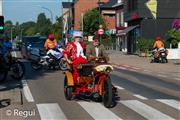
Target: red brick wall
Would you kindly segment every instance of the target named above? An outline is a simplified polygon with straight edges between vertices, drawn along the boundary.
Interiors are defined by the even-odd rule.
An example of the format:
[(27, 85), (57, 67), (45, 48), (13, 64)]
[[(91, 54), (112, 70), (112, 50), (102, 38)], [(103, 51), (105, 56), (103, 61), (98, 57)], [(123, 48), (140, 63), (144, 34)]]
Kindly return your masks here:
[(107, 28), (110, 29), (115, 29), (116, 23), (115, 24), (116, 18), (115, 20), (115, 16), (116, 15), (112, 16), (105, 15), (104, 17), (107, 23)]
[[(74, 6), (74, 29), (80, 29), (80, 23), (79, 25), (81, 18), (81, 13), (85, 13), (85, 12), (94, 8), (98, 7), (98, 3), (97, 5), (98, 0), (78, 0)], [(110, 0), (101, 0), (101, 2), (107, 2)]]

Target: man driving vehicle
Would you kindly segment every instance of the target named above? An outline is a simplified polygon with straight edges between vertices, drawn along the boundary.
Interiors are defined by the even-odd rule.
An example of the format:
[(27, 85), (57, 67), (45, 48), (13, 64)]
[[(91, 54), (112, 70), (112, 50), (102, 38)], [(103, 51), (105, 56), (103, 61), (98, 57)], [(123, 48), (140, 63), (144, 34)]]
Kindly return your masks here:
[(104, 45), (100, 44), (99, 40), (99, 36), (94, 36), (93, 38), (93, 42), (91, 44), (87, 45), (86, 53), (88, 61), (94, 60), (94, 59), (99, 58), (103, 58), (107, 61), (105, 62), (109, 61), (109, 59), (108, 55), (105, 50)]

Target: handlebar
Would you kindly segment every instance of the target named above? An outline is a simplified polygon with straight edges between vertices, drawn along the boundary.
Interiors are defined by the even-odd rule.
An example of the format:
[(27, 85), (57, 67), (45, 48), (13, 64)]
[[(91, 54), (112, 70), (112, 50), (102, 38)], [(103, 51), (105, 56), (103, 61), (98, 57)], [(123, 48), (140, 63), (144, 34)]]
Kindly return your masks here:
[(90, 58), (90, 61), (100, 63), (107, 63), (106, 59), (104, 58), (106, 57), (93, 57), (95, 58)]

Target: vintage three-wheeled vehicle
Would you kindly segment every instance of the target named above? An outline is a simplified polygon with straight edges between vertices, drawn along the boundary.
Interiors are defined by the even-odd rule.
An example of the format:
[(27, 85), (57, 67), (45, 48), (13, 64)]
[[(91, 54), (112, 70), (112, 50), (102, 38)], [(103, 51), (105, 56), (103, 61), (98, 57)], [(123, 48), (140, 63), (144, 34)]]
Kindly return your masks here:
[(80, 78), (78, 83), (75, 83), (73, 79), (73, 70), (68, 68), (65, 74), (64, 85), (64, 91), (65, 97), (67, 100), (71, 100), (73, 96), (82, 96), (86, 97), (91, 98), (96, 101), (102, 101), (104, 105), (104, 106), (108, 108), (112, 106), (113, 94), (112, 85), (111, 81), (110, 74), (113, 69), (113, 67), (109, 64), (103, 61), (105, 60), (101, 59), (97, 59), (93, 62), (91, 61), (92, 62), (78, 64), (77, 67), (79, 74)]

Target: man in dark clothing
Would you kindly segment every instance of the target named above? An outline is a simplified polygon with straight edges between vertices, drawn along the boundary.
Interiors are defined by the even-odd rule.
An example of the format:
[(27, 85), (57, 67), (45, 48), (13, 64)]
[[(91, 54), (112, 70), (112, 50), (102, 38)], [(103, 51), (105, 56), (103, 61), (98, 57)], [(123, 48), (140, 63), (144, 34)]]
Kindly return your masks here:
[(94, 59), (97, 58), (103, 58), (107, 61), (109, 61), (109, 58), (107, 53), (106, 52), (106, 51), (104, 47), (104, 45), (100, 44), (99, 41), (99, 37), (98, 36), (94, 36), (93, 38), (93, 42), (88, 45), (87, 44), (86, 54), (87, 58), (89, 61)]

